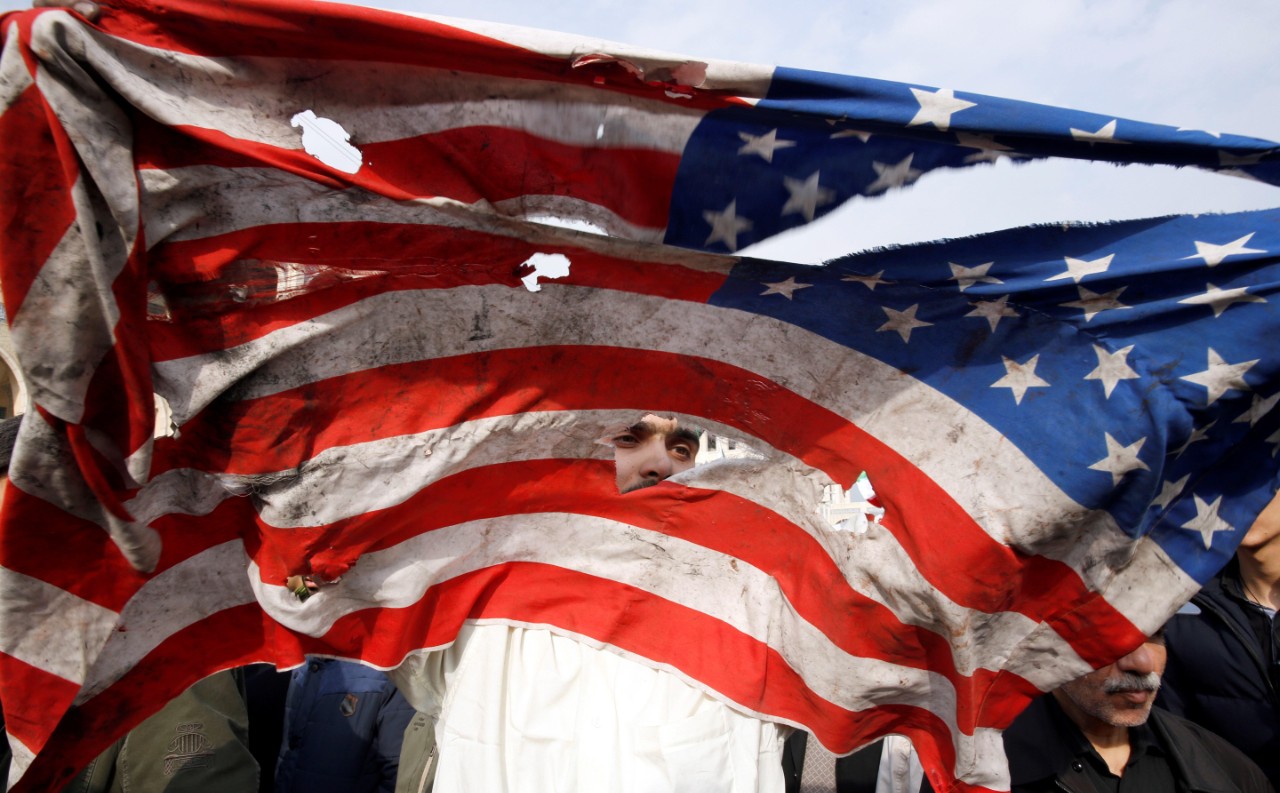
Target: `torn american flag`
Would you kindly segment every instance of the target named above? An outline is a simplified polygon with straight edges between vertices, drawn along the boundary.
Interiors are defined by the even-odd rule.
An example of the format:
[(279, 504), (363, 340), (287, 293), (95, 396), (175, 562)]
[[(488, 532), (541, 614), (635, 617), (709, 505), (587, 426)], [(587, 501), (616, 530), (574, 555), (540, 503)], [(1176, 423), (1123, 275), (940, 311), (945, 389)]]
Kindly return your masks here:
[[(0, 70), (4, 303), (33, 402), (16, 449), (0, 539), (0, 689), (21, 785), (42, 790), (200, 676), (257, 659), (293, 666), (308, 652), (353, 657), (384, 668), (449, 641), (468, 618), (541, 624), (669, 669), (742, 711), (803, 727), (841, 754), (892, 730), (912, 737), (937, 788), (956, 778), (965, 791), (1008, 787), (998, 733), (1030, 697), (1130, 649), (1219, 567), (1275, 488), (1279, 433), (1277, 212), (1045, 227), (855, 255), (818, 268), (728, 257), (745, 244), (812, 220), (854, 196), (883, 194), (937, 168), (1046, 156), (1197, 166), (1280, 183), (1276, 143), (1204, 134), (927, 87), (583, 46), (547, 33), (438, 22), (334, 5), (119, 2), (96, 27), (62, 10), (7, 14)], [(618, 496), (597, 430), (649, 411), (675, 415), (764, 452), (763, 464), (702, 467), (662, 486)], [(887, 513), (867, 534), (834, 532), (814, 511), (827, 481), (848, 486), (866, 470)], [(284, 587), (293, 573), (339, 581), (302, 603)], [(167, 401), (177, 431), (153, 442), (153, 392)], [(535, 253), (568, 263), (529, 289)], [(608, 237), (533, 222), (546, 216), (592, 224)]]

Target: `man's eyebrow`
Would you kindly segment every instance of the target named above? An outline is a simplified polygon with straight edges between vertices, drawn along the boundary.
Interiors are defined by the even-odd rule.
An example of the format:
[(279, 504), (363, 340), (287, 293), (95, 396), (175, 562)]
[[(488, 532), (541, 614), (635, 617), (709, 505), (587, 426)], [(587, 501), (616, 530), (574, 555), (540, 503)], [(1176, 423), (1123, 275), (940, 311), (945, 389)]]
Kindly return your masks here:
[(657, 433), (657, 428), (649, 421), (642, 420), (625, 428), (624, 432), (644, 437), (647, 437)]
[(678, 427), (670, 434), (673, 439), (686, 441), (695, 446), (699, 445), (700, 441), (698, 433), (686, 427)]

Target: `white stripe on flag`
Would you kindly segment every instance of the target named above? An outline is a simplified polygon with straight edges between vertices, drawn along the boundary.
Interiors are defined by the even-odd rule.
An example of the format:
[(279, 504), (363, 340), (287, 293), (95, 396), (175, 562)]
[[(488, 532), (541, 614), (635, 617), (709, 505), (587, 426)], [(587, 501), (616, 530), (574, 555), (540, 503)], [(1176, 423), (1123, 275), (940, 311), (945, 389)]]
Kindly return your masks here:
[[(455, 427), (324, 450), (298, 469), (252, 477), (204, 474), (183, 468), (160, 475), (145, 493), (126, 506), (142, 521), (173, 511), (191, 515), (206, 514), (225, 498), (250, 495), (265, 524), (281, 528), (320, 526), (397, 506), (416, 494), (425, 484), (462, 471), (513, 461), (606, 455), (594, 439), (607, 414), (592, 412), (558, 412), (478, 419)], [(703, 465), (672, 478), (671, 482), (724, 490), (746, 500), (760, 502), (823, 543), (853, 590), (891, 609), (904, 623), (938, 631), (947, 636), (962, 635), (978, 621), (990, 625), (981, 643), (953, 645), (958, 671), (970, 675), (979, 667), (998, 671), (1006, 656), (1036, 631), (1037, 625), (1018, 613), (988, 614), (961, 607), (936, 590), (919, 572), (892, 533), (877, 527), (864, 535), (831, 531), (815, 516), (823, 475), (794, 460), (758, 472), (745, 465)], [(1050, 631), (1036, 645), (1042, 651), (1049, 650), (1081, 674), (1089, 668), (1066, 643)], [(1045, 689), (1053, 683), (1041, 667), (1033, 664), (1011, 670)], [(871, 586), (865, 571), (874, 571), (876, 584)], [(260, 491), (252, 486), (269, 482), (271, 487)], [(782, 453), (762, 447), (777, 460)], [(192, 501), (172, 501), (179, 494)], [(365, 569), (367, 555), (357, 567)]]
[(56, 586), (0, 566), (0, 610), (7, 616), (0, 626), (0, 650), (25, 663), (79, 685), (83, 683), (90, 665), (117, 623), (118, 616), (115, 612), (81, 598)]
[(523, 48), (569, 59), (592, 53), (605, 53), (639, 67), (651, 77), (655, 69), (668, 69), (691, 63), (700, 63), (706, 65), (706, 80), (698, 86), (707, 90), (730, 90), (745, 98), (762, 98), (768, 93), (774, 67), (740, 62), (715, 60), (691, 61), (688, 56), (602, 39), (492, 22), (435, 15), (400, 12), (476, 33)]
[[(574, 342), (611, 344), (632, 339), (666, 352), (715, 358), (750, 370), (768, 360), (772, 377), (794, 391), (850, 419), (909, 459), (920, 460), (922, 472), (960, 499), (960, 505), (996, 539), (1028, 551), (1058, 551), (1093, 589), (1111, 586), (1111, 574), (1090, 561), (1124, 548), (1128, 541), (1106, 513), (1093, 513), (1092, 532), (1074, 536), (1074, 544), (1043, 549), (1043, 527), (1082, 510), (995, 429), (941, 393), (919, 383), (905, 389), (901, 371), (783, 322), (706, 305), (631, 294), (621, 301), (608, 291), (551, 284), (535, 295), (503, 287), (465, 287), (444, 291), (383, 294), (281, 330), (220, 354), (159, 362), (154, 366), (165, 395), (184, 412), (206, 401), (253, 370), (257, 379), (240, 383), (237, 394), (249, 399), (354, 371), (482, 349), (494, 342), (468, 343), (473, 313), (486, 308), (494, 340), (524, 340), (527, 347)], [(964, 494), (972, 492), (963, 464), (936, 454), (936, 437), (925, 429), (939, 421), (956, 428), (974, 457), (982, 457), (984, 472), (1002, 484), (964, 501)], [(1153, 585), (1183, 591), (1189, 579), (1178, 567), (1154, 561), (1133, 574)], [(414, 322), (423, 312), (436, 317), (435, 333), (395, 347), (370, 343)], [(1141, 598), (1128, 598), (1123, 612), (1137, 623), (1150, 623), (1152, 610)], [(801, 361), (789, 353), (797, 348), (815, 350)], [(858, 388), (835, 387), (854, 378)], [(1000, 528), (992, 532), (985, 523), (994, 518)]]
[[(239, 398), (257, 398), (336, 376), (394, 364), (493, 349), (531, 348), (566, 344), (634, 345), (659, 351), (718, 360), (751, 371), (762, 371), (779, 384), (846, 418), (905, 457), (921, 463), (920, 469), (951, 494), (972, 493), (970, 469), (962, 461), (982, 458), (984, 474), (1001, 488), (971, 496), (960, 505), (998, 541), (1031, 546), (1044, 526), (1083, 511), (997, 430), (950, 398), (878, 360), (782, 321), (713, 306), (636, 294), (620, 297), (609, 290), (548, 284), (537, 294), (500, 287), (464, 287), (448, 290), (381, 294), (218, 353), (155, 363), (157, 387), (184, 421), (235, 381)], [(937, 454), (937, 435), (924, 427), (952, 427), (971, 452), (961, 460)], [(433, 316), (433, 334), (418, 334), (396, 345), (374, 343), (414, 325), (421, 316)], [(493, 338), (471, 343), (472, 319), (480, 311), (486, 311)], [(1096, 542), (1110, 542), (1115, 535), (1104, 531), (1087, 545), (1097, 554)], [(1015, 522), (1012, 536), (986, 526)], [(792, 353), (799, 348), (813, 351), (800, 359)]]
[[(301, 150), (301, 131), (291, 125), (291, 118), (305, 108), (338, 122), (364, 145), (471, 127), (500, 127), (524, 132), (562, 144), (589, 147), (632, 147), (679, 154), (702, 117), (703, 111), (588, 86), (405, 64), (254, 56), (219, 58), (163, 49), (118, 39), (94, 39), (86, 47), (86, 56), (114, 88), (163, 124), (217, 130), (239, 140), (291, 150)], [(183, 75), (181, 103), (150, 78), (157, 73)]]
[[(254, 581), (260, 600), (273, 618), (296, 632), (318, 637), (325, 635), (339, 618), (376, 604), (398, 609), (419, 601), (429, 581), (440, 582), (509, 561), (536, 562), (569, 569), (636, 588), (710, 616), (777, 650), (795, 668), (804, 668), (807, 685), (825, 699), (847, 709), (861, 710), (890, 702), (928, 709), (955, 731), (955, 695), (949, 680), (941, 675), (872, 658), (853, 656), (839, 649), (826, 636), (804, 620), (779, 620), (772, 617), (780, 606), (775, 579), (744, 562), (672, 536), (589, 516), (554, 513), (540, 513), (469, 522), (419, 536), (389, 549), (365, 554), (337, 587), (323, 588), (302, 604), (280, 587)], [(879, 698), (888, 690), (895, 691), (891, 701)]]
[[(254, 593), (246, 578), (247, 557), (241, 540), (233, 540), (204, 550), (150, 578), (129, 601), (118, 619), (128, 630), (111, 632), (74, 704), (82, 704), (118, 680), (149, 653), (174, 634), (218, 612), (254, 601)], [(76, 642), (76, 636), (69, 633), (54, 644), (65, 647)]]
[(22, 54), (22, 48), (18, 43), (20, 39), (20, 26), (14, 25), (8, 28), (3, 49), (0, 53), (0, 118), (12, 105), (33, 83), (29, 70)]
[(12, 753), (8, 774), (7, 787), (11, 787), (21, 776), (31, 764), (36, 754), (23, 743), (10, 733), (7, 737), (9, 746)]

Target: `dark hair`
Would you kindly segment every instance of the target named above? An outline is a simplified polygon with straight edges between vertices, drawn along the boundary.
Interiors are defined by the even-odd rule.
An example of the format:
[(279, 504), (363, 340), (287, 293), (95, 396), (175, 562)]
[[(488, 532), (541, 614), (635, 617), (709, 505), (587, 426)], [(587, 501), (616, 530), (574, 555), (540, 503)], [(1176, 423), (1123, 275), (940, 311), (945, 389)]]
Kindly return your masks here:
[(22, 422), (22, 415), (8, 419), (0, 420), (0, 475), (7, 475), (17, 434)]

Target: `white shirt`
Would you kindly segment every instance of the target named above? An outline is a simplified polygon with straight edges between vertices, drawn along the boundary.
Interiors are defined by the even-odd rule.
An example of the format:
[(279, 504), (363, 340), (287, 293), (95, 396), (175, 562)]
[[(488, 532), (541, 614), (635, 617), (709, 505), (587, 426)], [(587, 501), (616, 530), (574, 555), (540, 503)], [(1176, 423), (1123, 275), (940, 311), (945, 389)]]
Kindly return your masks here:
[(910, 740), (902, 735), (891, 734), (886, 737), (883, 745), (877, 780), (876, 793), (915, 793), (920, 789), (923, 776), (923, 768)]
[(394, 677), (417, 708), (435, 715), (439, 756), (434, 793), (533, 793), (577, 791), (737, 793), (780, 792), (785, 788), (781, 763), (784, 741), (791, 728), (738, 713), (670, 672), (652, 669), (622, 656), (540, 628), (511, 627), (504, 624), (466, 624), (451, 648), (410, 658)]

